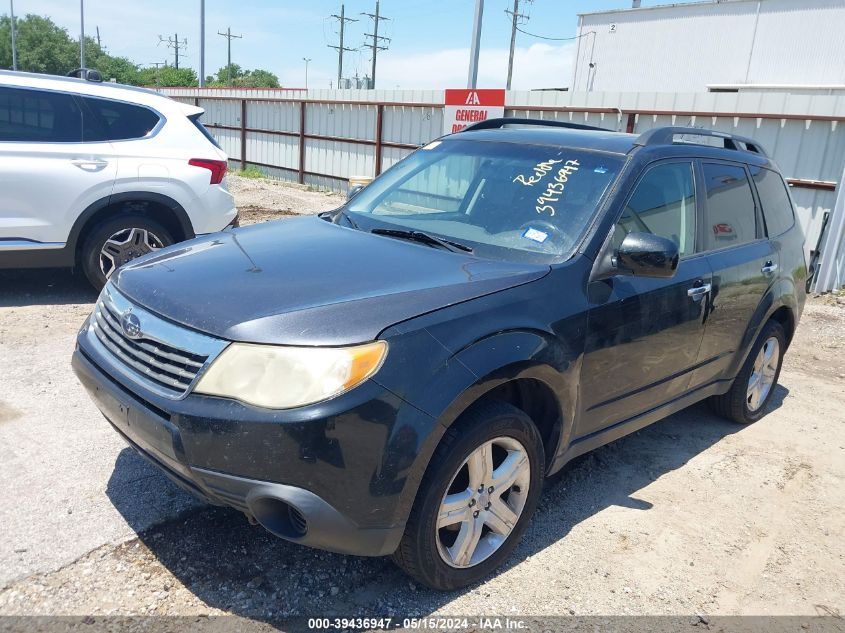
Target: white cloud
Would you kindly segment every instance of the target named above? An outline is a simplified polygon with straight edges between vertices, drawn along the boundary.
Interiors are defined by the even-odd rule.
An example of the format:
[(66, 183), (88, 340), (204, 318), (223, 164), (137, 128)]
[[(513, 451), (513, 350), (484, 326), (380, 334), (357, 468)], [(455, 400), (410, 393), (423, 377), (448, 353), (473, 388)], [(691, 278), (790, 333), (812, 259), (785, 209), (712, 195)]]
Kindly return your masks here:
[[(436, 51), (411, 55), (387, 54), (380, 57), (378, 63), (378, 88), (389, 89), (398, 85), (405, 89), (440, 89), (450, 87), (462, 87), (466, 85), (469, 61), (469, 48)], [(565, 87), (570, 85), (574, 50), (571, 43), (558, 46), (543, 44), (534, 44), (529, 47), (515, 49), (513, 84), (514, 89), (554, 88)], [(504, 87), (507, 73), (508, 49), (482, 49), (479, 64), (478, 87)]]

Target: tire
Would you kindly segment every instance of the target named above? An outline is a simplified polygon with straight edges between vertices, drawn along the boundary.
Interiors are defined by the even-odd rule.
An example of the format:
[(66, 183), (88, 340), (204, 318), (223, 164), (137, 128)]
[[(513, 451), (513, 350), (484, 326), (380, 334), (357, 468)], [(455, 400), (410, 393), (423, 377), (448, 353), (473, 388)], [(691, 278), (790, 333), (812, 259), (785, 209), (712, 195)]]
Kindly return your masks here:
[[(161, 224), (142, 215), (125, 214), (114, 217), (95, 227), (84, 240), (80, 260), (84, 274), (95, 288), (101, 289), (114, 271), (122, 265), (135, 258), (174, 243), (174, 238)], [(111, 239), (110, 251), (104, 250), (109, 248), (108, 243)]]
[[(711, 397), (709, 402), (715, 414), (741, 424), (750, 424), (760, 419), (765, 414), (767, 406), (776, 388), (786, 347), (786, 337), (782, 326), (775, 321), (770, 320), (764, 326), (749, 354), (742, 368), (734, 380), (728, 393)], [(754, 397), (750, 390), (752, 378), (759, 376), (758, 367), (766, 368), (765, 374), (772, 380), (764, 394)], [(766, 360), (768, 349), (772, 351), (771, 361)], [(759, 385), (768, 382), (764, 379)], [(758, 366), (762, 359), (763, 364)]]
[[(539, 501), (545, 469), (543, 444), (536, 426), (524, 412), (504, 402), (488, 401), (472, 407), (446, 432), (427, 469), (399, 546), (393, 557), (397, 565), (419, 583), (438, 590), (454, 590), (473, 583), (488, 575), (505, 561), (521, 538)], [(488, 486), (496, 480), (485, 481), (485, 493), (474, 488), (473, 479), (477, 480), (467, 462), (471, 455), (483, 456), (481, 447), (487, 445), (494, 473), (507, 457), (514, 468), (506, 469), (513, 474), (509, 479), (501, 475), (500, 489), (491, 493)], [(466, 517), (466, 521), (438, 526), (438, 518), (447, 493), (461, 499), (450, 515)], [(481, 535), (467, 560), (467, 548), (460, 548), (457, 544), (464, 532)], [(480, 456), (474, 472), (486, 461)], [(452, 551), (464, 554), (456, 559), (451, 556)], [(472, 542), (471, 537), (460, 542)]]

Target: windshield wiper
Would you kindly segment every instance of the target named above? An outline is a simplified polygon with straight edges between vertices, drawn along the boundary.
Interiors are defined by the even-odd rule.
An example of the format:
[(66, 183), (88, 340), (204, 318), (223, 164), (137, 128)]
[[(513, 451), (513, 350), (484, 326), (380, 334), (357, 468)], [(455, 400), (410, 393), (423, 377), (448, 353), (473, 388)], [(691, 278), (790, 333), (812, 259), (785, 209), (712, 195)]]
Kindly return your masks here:
[(415, 241), (417, 242), (440, 247), (453, 252), (461, 252), (472, 253), (474, 249), (464, 244), (432, 235), (421, 231), (396, 229), (374, 228), (370, 233)]

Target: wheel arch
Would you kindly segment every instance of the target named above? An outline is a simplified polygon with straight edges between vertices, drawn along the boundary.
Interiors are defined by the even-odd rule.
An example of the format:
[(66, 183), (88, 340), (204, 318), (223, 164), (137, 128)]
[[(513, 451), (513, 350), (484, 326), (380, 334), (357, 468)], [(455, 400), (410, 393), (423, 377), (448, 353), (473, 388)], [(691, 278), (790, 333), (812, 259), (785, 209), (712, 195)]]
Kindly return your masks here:
[(129, 203), (144, 205), (144, 209), (133, 209), (133, 212), (140, 212), (157, 221), (170, 231), (177, 242), (195, 237), (193, 226), (186, 211), (178, 202), (163, 194), (144, 191), (136, 192), (124, 192), (103, 198), (88, 206), (77, 218), (70, 232), (66, 248), (73, 256), (74, 264), (79, 261), (80, 250), (88, 233), (98, 223), (119, 215)]
[[(534, 330), (519, 330), (498, 333), (477, 341), (452, 355), (449, 362), (442, 364), (442, 373), (417, 391), (419, 406), (425, 399), (425, 411), (436, 421), (407, 474), (406, 487), (398, 510), (400, 517), (407, 516), (431, 460), (447, 429), (460, 421), (462, 415), (474, 405), (490, 398), (503, 400), (525, 412), (537, 426), (543, 439), (547, 464), (551, 465), (569, 440), (574, 422), (581, 354), (563, 348), (559, 338), (547, 332)], [(447, 393), (444, 388), (447, 384), (450, 388)]]

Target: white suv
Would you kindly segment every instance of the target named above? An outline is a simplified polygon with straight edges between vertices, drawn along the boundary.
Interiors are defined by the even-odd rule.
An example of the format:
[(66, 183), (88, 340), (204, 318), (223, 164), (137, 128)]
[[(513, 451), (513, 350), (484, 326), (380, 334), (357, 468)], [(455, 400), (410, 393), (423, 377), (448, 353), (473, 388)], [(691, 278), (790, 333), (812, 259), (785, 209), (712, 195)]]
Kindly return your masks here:
[(83, 79), (0, 71), (0, 268), (59, 267), (81, 267), (90, 281), (99, 288), (120, 265), (138, 256), (179, 241), (220, 230), (237, 223), (237, 211), (225, 180), (227, 157), (199, 121), (204, 109), (180, 103), (150, 90), (95, 81), (96, 73), (82, 70)]

